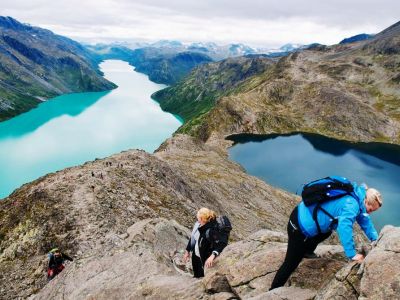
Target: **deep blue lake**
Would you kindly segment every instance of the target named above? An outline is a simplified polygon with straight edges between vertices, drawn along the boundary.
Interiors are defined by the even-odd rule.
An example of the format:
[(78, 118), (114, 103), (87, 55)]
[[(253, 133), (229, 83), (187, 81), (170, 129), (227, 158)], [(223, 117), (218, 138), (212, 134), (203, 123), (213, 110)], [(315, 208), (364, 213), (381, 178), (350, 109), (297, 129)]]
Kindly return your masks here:
[(249, 174), (256, 176), (270, 184), (293, 193), (301, 193), (302, 185), (310, 181), (332, 175), (338, 175), (346, 177), (353, 181), (366, 184), (379, 190), (384, 197), (384, 204), (382, 208), (371, 215), (377, 229), (381, 229), (385, 224), (400, 226), (400, 146), (377, 143), (349, 143), (311, 134), (296, 134), (287, 136), (236, 135), (227, 138), (234, 141), (235, 145), (229, 149), (229, 157), (243, 166)]
[(151, 99), (151, 94), (165, 87), (150, 81), (146, 75), (135, 72), (133, 67), (126, 62), (114, 60), (109, 60), (102, 63), (100, 67), (107, 79), (117, 84), (118, 88), (108, 92), (76, 93), (63, 95), (42, 103), (37, 108), (6, 121), (0, 123), (0, 199), (5, 197), (18, 187), (43, 175), (72, 166), (78, 165), (96, 158), (102, 158), (121, 151), (134, 148), (152, 152), (182, 124), (177, 117), (162, 111), (159, 105)]

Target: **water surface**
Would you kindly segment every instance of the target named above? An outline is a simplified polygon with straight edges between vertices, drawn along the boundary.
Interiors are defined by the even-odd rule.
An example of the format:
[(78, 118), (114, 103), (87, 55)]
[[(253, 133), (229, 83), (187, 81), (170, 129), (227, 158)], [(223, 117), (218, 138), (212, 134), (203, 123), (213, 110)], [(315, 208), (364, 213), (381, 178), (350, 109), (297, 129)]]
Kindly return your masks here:
[(262, 179), (268, 183), (294, 193), (300, 194), (302, 185), (310, 181), (332, 175), (341, 175), (359, 183), (365, 182), (371, 187), (377, 188), (382, 194), (384, 198), (384, 204), (382, 208), (371, 215), (377, 228), (382, 228), (385, 224), (400, 225), (400, 146), (376, 143), (350, 143), (310, 134), (296, 134), (288, 136), (261, 136), (241, 135), (228, 138), (238, 143), (229, 150), (230, 158), (241, 164), (249, 173)]
[(35, 109), (0, 124), (0, 198), (6, 197), (16, 188), (43, 175), (71, 166), (75, 166), (96, 158), (102, 158), (121, 151), (134, 148), (152, 152), (180, 126), (181, 122), (174, 116), (161, 110), (158, 104), (150, 98), (151, 94), (165, 86), (150, 81), (147, 76), (134, 71), (132, 66), (123, 61), (109, 60), (102, 63), (100, 67), (107, 79), (117, 84), (118, 88), (107, 92), (77, 93), (60, 96), (41, 104)]

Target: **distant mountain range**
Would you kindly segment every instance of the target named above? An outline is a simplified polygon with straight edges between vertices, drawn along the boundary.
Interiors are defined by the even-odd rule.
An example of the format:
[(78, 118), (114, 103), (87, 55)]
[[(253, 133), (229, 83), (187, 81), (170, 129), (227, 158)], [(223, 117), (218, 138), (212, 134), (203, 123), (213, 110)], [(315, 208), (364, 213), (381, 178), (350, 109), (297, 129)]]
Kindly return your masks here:
[(278, 53), (282, 56), (299, 49), (307, 48), (309, 45), (293, 44), (288, 43), (278, 48), (256, 48), (240, 43), (234, 43), (223, 45), (219, 45), (213, 42), (205, 42), (183, 43), (179, 41), (170, 40), (162, 40), (157, 42), (146, 45), (138, 48), (155, 48), (178, 52), (186, 52), (186, 51), (203, 53), (209, 56), (212, 60), (217, 61), (228, 58), (248, 55), (261, 54), (265, 54), (267, 55), (272, 54), (276, 57)]
[[(152, 81), (170, 85), (180, 82), (195, 68), (208, 63), (222, 61), (229, 58), (246, 57), (246, 59), (233, 60), (220, 64), (222, 74), (224, 74), (224, 66), (229, 66), (227, 72), (242, 72), (241, 66), (237, 69), (237, 63), (252, 64), (251, 69), (261, 72), (259, 65), (254, 69), (254, 64), (259, 64), (262, 58), (278, 58), (299, 50), (312, 49), (320, 51), (328, 47), (320, 44), (301, 45), (297, 44), (286, 44), (277, 49), (255, 48), (241, 43), (222, 45), (210, 42), (204, 43), (187, 43), (171, 40), (163, 40), (153, 43), (122, 43), (87, 45), (82, 45), (68, 38), (54, 34), (48, 30), (21, 23), (10, 17), (0, 17), (0, 121), (4, 120), (30, 109), (42, 101), (63, 93), (89, 91), (98, 91), (111, 89), (116, 86), (104, 79), (97, 66), (100, 61), (107, 59), (119, 59), (127, 61), (138, 71), (147, 74)], [(245, 71), (245, 75), (222, 77), (215, 81), (220, 83), (223, 77), (229, 81), (223, 87), (234, 87), (251, 73)], [(344, 40), (340, 44), (349, 43), (370, 38), (372, 35), (361, 34)], [(200, 68), (198, 75), (206, 69)], [(219, 89), (211, 89), (211, 94)]]
[(90, 91), (100, 91), (114, 89), (115, 85), (103, 78), (101, 73), (97, 68), (98, 58), (77, 42), (62, 36), (55, 34), (48, 30), (21, 23), (10, 17), (0, 17), (0, 121), (13, 117), (34, 107), (44, 100), (64, 93)]
[(141, 47), (135, 49), (131, 49), (129, 44), (122, 43), (89, 45), (84, 46), (91, 52), (93, 56), (99, 59), (121, 59), (127, 61), (134, 66), (136, 71), (147, 74), (152, 81), (165, 84), (174, 84), (181, 80), (190, 73), (191, 70), (200, 65), (215, 61), (220, 61), (227, 58), (246, 56), (251, 57), (281, 57), (299, 49), (303, 49), (309, 47), (309, 45), (287, 44), (277, 49), (258, 49), (242, 44), (232, 44), (221, 46), (211, 42), (207, 43), (195, 43), (187, 44), (177, 41), (162, 40), (155, 43), (145, 45), (141, 43)]
[(189, 73), (193, 68), (201, 64), (207, 63), (213, 61), (210, 57), (202, 53), (191, 51), (181, 51), (181, 48), (178, 49), (164, 46), (156, 47), (147, 47), (135, 49), (130, 49), (125, 46), (115, 45), (86, 45), (87, 49), (93, 52), (94, 56), (100, 59), (120, 59), (129, 62), (135, 69), (137, 71), (148, 75), (149, 79), (157, 83), (168, 84), (176, 83)]

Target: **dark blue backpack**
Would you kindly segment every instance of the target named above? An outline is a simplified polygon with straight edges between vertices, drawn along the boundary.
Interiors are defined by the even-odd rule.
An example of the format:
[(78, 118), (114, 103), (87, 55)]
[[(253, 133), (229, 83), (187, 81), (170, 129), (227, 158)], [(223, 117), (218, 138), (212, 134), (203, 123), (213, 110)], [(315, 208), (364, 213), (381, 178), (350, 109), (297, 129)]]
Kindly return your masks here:
[(210, 236), (210, 230), (209, 228), (206, 232), (206, 238), (212, 243), (219, 243), (221, 242), (227, 245), (229, 240), (229, 236), (232, 229), (232, 226), (230, 221), (228, 217), (226, 216), (218, 216), (216, 219), (216, 224), (215, 228), (218, 233), (217, 240), (213, 240)]
[(301, 195), (303, 201), (306, 206), (310, 206), (317, 203), (322, 203), (340, 198), (346, 195), (351, 195), (354, 190), (353, 186), (349, 180), (343, 177), (335, 176), (328, 177), (316, 180), (304, 185)]
[(337, 221), (331, 214), (321, 207), (321, 204), (330, 201), (338, 199), (346, 195), (350, 195), (355, 197), (354, 188), (351, 182), (347, 179), (343, 177), (337, 176), (328, 177), (316, 180), (304, 185), (301, 195), (303, 201), (306, 206), (316, 205), (313, 211), (313, 219), (317, 225), (318, 233), (321, 233), (320, 227), (317, 220), (317, 214), (318, 210), (321, 210), (331, 218), (333, 222)]

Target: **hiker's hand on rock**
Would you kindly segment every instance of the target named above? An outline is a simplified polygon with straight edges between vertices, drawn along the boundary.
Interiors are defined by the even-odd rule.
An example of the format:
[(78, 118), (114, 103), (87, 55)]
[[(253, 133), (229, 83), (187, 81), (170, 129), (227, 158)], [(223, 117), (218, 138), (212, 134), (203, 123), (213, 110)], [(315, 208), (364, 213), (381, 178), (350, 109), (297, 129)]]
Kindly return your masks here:
[(189, 259), (190, 257), (190, 253), (186, 250), (183, 257), (183, 261), (186, 263)]
[(352, 260), (357, 262), (360, 263), (363, 261), (364, 257), (362, 254), (356, 254), (352, 259)]
[(215, 258), (215, 255), (213, 254), (206, 260), (205, 265), (208, 269), (209, 268), (213, 266), (213, 262)]

